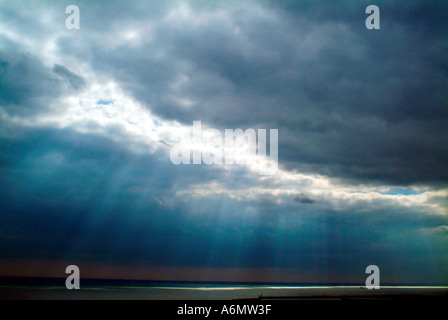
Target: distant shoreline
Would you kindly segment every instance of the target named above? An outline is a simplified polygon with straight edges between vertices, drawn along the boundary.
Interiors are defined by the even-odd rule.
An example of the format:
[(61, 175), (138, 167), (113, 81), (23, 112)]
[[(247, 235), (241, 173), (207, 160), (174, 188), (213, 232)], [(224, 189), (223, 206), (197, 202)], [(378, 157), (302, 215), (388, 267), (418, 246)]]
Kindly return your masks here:
[[(154, 287), (155, 285), (165, 287), (169, 287), (174, 284), (176, 288), (180, 288), (180, 285), (185, 285), (186, 288), (195, 287), (202, 284), (206, 287), (213, 286), (223, 287), (234, 286), (242, 287), (263, 286), (273, 288), (334, 288), (338, 287), (343, 288), (361, 288), (366, 289), (364, 283), (310, 283), (278, 282), (247, 282), (225, 281), (194, 281), (172, 280), (150, 280), (128, 279), (84, 278), (81, 280), (84, 286), (124, 286), (135, 285), (143, 287)], [(17, 285), (42, 286), (53, 285), (60, 285), (64, 286), (66, 277), (43, 277), (21, 276), (0, 276), (0, 286)], [(416, 288), (444, 288), (448, 289), (448, 284), (429, 284), (395, 283), (385, 283), (380, 286), (383, 288), (407, 288), (411, 289)]]
[(398, 285), (391, 286), (387, 285), (383, 286), (378, 290), (369, 290), (361, 285), (345, 284), (301, 284), (210, 282), (126, 280), (88, 279), (81, 279), (81, 290), (66, 290), (64, 278), (40, 278), (0, 277), (0, 299), (17, 300), (132, 300), (366, 300), (397, 300), (412, 299), (418, 297), (432, 297), (446, 299), (448, 295), (448, 286)]

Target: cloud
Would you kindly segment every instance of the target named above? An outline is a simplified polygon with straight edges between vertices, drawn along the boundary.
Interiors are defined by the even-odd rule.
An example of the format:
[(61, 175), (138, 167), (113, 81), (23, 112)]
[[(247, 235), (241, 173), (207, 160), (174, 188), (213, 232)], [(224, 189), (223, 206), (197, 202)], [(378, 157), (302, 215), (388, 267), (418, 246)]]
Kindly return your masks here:
[(310, 198), (303, 194), (300, 194), (294, 197), (294, 201), (295, 201), (302, 204), (311, 204), (315, 203), (315, 200)]
[(441, 225), (443, 226), (439, 226), (433, 229), (433, 230), (436, 234), (445, 235), (445, 237), (448, 233), (448, 226), (446, 225)]
[(48, 108), (48, 104), (59, 96), (62, 92), (61, 81), (58, 80), (51, 70), (47, 68), (35, 57), (21, 50), (21, 48), (6, 41), (6, 46), (0, 47), (0, 72), (1, 76), (0, 81), (1, 90), (0, 101), (1, 107), (9, 113), (23, 116), (35, 114), (44, 111)]
[[(380, 4), (388, 16), (383, 22), (384, 28), (375, 33), (364, 28), (365, 4), (288, 4), (250, 2), (239, 3), (215, 2), (208, 4), (186, 2), (156, 6), (157, 16), (144, 20), (138, 29), (128, 19), (120, 19), (121, 32), (117, 29), (118, 21), (109, 19), (85, 19), (84, 28), (88, 30), (84, 36), (87, 51), (69, 37), (62, 37), (58, 43), (64, 55), (72, 56), (74, 52), (88, 57), (92, 68), (112, 78), (144, 106), (157, 116), (187, 125), (197, 120), (216, 128), (279, 128), (281, 166), (287, 170), (314, 172), (359, 183), (372, 182), (402, 185), (423, 184), (446, 184), (448, 177), (446, 173), (448, 148), (445, 124), (448, 118), (446, 105), (447, 75), (445, 71), (447, 51), (446, 43), (441, 35), (446, 26), (443, 18), (432, 24), (438, 12), (446, 11), (446, 4), (419, 1), (404, 5)], [(135, 7), (124, 9), (119, 2), (107, 8), (109, 16), (123, 17), (122, 9), (135, 14)], [(416, 18), (414, 12), (424, 12), (423, 17)], [(100, 20), (105, 24), (100, 30), (97, 26)]]
[(77, 90), (81, 89), (86, 86), (85, 85), (85, 80), (77, 75), (68, 70), (67, 68), (61, 65), (57, 64), (55, 64), (53, 68), (53, 72), (54, 72), (60, 76), (66, 81), (67, 81), (70, 86)]

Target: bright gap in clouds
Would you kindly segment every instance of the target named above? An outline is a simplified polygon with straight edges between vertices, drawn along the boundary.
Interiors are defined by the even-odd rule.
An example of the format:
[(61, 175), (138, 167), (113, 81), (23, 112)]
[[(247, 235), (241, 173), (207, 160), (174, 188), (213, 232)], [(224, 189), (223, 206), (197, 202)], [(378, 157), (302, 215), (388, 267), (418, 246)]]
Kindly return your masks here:
[[(65, 95), (52, 103), (48, 112), (22, 118), (18, 116), (11, 117), (2, 112), (3, 119), (15, 124), (33, 127), (48, 127), (69, 128), (82, 133), (102, 134), (122, 144), (136, 153), (154, 152), (159, 149), (165, 150), (169, 162), (170, 137), (185, 137), (191, 135), (191, 128), (176, 121), (168, 121), (156, 116), (149, 111), (152, 106), (144, 106), (126, 93), (114, 80), (90, 68), (87, 63), (75, 56), (61, 56), (58, 47), (58, 41), (66, 36), (65, 31), (58, 28), (48, 29), (49, 33), (42, 39), (44, 50), (40, 50), (36, 39), (18, 34), (4, 26), (2, 30), (2, 35), (25, 46), (28, 50), (40, 58), (45, 65), (59, 64), (69, 66), (70, 70), (87, 81), (86, 87), (79, 93)], [(447, 197), (448, 189), (432, 191), (430, 187), (420, 186), (404, 188), (389, 186), (382, 187), (361, 185), (346, 185), (321, 175), (309, 175), (280, 169), (273, 177), (259, 177), (256, 159), (246, 159), (246, 166), (260, 186), (247, 189), (227, 188), (214, 184), (197, 185), (193, 188), (178, 191), (178, 195), (187, 194), (206, 197), (211, 194), (224, 194), (235, 199), (254, 198), (268, 194), (275, 196), (285, 196), (293, 198), (296, 194), (304, 193), (330, 205), (334, 205), (341, 210), (341, 201), (368, 203), (378, 200), (382, 200), (402, 206), (426, 206), (430, 213), (447, 215), (443, 204), (431, 202), (434, 197)], [(226, 11), (208, 11), (196, 12), (186, 3), (173, 8), (162, 20), (181, 25), (190, 24), (194, 21), (193, 28), (199, 28), (219, 20), (227, 26), (232, 27), (233, 23)], [(117, 37), (109, 37), (104, 40), (109, 46), (118, 47), (131, 43), (141, 43), (143, 38), (147, 41), (151, 41), (151, 37), (147, 37), (155, 28), (153, 23), (147, 22), (136, 26), (135, 30), (129, 29)], [(271, 20), (277, 20), (275, 16), (259, 7), (257, 14)], [(56, 14), (48, 10), (40, 22), (44, 26)], [(190, 106), (195, 103), (183, 97), (174, 97), (180, 105)], [(173, 87), (182, 86), (189, 79), (181, 73)], [(192, 150), (208, 151), (204, 145), (190, 145)], [(214, 166), (219, 170), (233, 170), (233, 166)], [(77, 34), (72, 40), (82, 45), (82, 40)], [(235, 168), (239, 172), (240, 166)]]
[[(42, 113), (30, 118), (13, 117), (7, 120), (20, 125), (35, 127), (46, 127), (69, 128), (84, 134), (98, 134), (106, 136), (125, 146), (136, 153), (151, 153), (162, 148), (166, 154), (166, 162), (170, 161), (169, 153), (172, 146), (171, 137), (191, 137), (192, 126), (186, 126), (174, 121), (168, 121), (155, 116), (146, 108), (126, 94), (118, 84), (104, 77), (99, 77), (91, 70), (81, 76), (89, 81), (88, 87), (75, 95), (67, 95), (54, 102), (48, 113)], [(309, 175), (280, 169), (272, 176), (263, 177), (258, 174), (259, 170), (256, 159), (248, 157), (245, 161), (245, 166), (259, 186), (247, 188), (224, 187), (217, 183), (198, 185), (177, 192), (178, 196), (190, 194), (196, 197), (205, 197), (215, 194), (220, 194), (236, 200), (254, 199), (268, 195), (281, 198), (279, 203), (293, 199), (297, 194), (304, 193), (331, 207), (343, 210), (352, 206), (355, 201), (357, 205), (365, 206), (374, 201), (384, 201), (389, 204), (408, 207), (412, 206), (426, 208), (429, 213), (443, 215), (447, 214), (443, 203), (432, 202), (434, 198), (448, 196), (448, 190), (432, 190), (428, 187), (420, 186), (404, 188), (389, 186), (380, 187), (374, 186), (340, 184), (330, 178), (320, 175)], [(242, 165), (213, 165), (215, 169), (229, 171), (237, 175), (241, 169)], [(211, 151), (207, 146), (199, 144), (189, 144), (190, 150)], [(237, 155), (239, 150), (234, 150)]]

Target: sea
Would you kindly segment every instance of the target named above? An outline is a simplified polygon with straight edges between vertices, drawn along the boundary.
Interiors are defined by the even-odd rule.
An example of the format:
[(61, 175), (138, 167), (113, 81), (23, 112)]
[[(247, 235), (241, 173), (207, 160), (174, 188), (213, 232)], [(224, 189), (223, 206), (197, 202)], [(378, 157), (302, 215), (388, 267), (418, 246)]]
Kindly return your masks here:
[(79, 290), (68, 290), (65, 285), (65, 278), (4, 277), (0, 277), (0, 299), (49, 300), (68, 300), (72, 299), (87, 300), (225, 300), (251, 299), (272, 300), (278, 299), (287, 300), (351, 299), (355, 298), (362, 299), (372, 298), (383, 299), (411, 296), (427, 296), (448, 297), (448, 286), (428, 285), (399, 285), (387, 284), (380, 286), (380, 289), (367, 289), (364, 284), (349, 284), (333, 283), (329, 284), (315, 283), (265, 283), (223, 282), (159, 281), (133, 280), (81, 279)]

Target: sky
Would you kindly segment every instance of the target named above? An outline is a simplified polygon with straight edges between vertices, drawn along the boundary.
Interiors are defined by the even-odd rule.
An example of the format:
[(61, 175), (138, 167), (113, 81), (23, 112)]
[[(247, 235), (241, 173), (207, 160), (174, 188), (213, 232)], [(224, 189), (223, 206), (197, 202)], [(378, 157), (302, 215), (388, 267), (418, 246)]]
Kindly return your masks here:
[[(85, 277), (166, 280), (342, 283), (365, 283), (367, 265), (378, 265), (383, 282), (401, 284), (448, 284), (448, 19), (448, 1), (247, 1), (139, 1), (0, 1), (0, 275), (65, 277), (65, 265), (78, 265)], [(272, 175), (261, 175), (253, 158), (240, 165), (176, 165), (171, 162), (172, 136), (189, 135), (194, 121), (201, 121), (203, 129), (278, 129), (278, 169)], [(376, 4), (380, 10), (380, 30), (368, 30), (365, 25), (367, 5)], [(65, 8), (76, 4), (80, 11), (80, 29), (67, 29)]]

